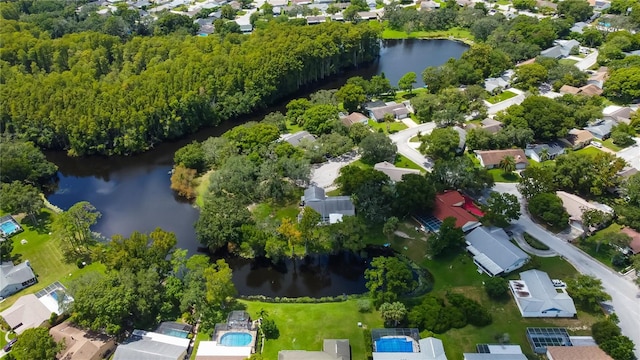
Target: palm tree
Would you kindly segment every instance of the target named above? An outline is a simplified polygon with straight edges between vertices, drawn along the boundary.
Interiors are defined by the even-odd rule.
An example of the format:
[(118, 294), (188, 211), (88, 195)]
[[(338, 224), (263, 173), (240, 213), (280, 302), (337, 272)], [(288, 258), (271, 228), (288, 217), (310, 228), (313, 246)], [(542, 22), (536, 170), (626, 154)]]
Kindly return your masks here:
[(511, 172), (515, 171), (516, 165), (515, 158), (512, 156), (506, 156), (500, 161), (499, 166), (503, 171), (506, 174), (513, 173)]
[(540, 152), (540, 158), (541, 162), (542, 162), (546, 161), (550, 159), (549, 150), (548, 148), (543, 148)]

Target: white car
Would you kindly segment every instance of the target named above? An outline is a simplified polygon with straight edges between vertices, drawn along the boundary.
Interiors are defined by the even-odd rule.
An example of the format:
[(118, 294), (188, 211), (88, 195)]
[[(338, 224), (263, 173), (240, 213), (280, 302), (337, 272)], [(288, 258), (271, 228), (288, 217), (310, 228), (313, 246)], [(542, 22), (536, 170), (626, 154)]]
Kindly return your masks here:
[(599, 142), (593, 142), (591, 143), (594, 147), (598, 148), (602, 148), (602, 144)]

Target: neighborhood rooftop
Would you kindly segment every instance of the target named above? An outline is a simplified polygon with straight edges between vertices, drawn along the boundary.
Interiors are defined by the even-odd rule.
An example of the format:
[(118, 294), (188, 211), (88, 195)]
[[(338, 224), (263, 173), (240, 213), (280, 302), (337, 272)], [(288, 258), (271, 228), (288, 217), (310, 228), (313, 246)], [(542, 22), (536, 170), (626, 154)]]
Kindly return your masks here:
[(474, 262), (486, 273), (491, 276), (494, 276), (510, 272), (521, 267), (529, 260), (529, 256), (516, 246), (509, 241), (509, 237), (503, 229), (497, 228), (489, 228), (481, 226), (468, 233), (465, 237), (467, 245), (467, 249), (473, 256)]
[(520, 273), (520, 280), (510, 280), (510, 287), (519, 309), (523, 317), (572, 317), (576, 315), (576, 309), (573, 301), (564, 288), (557, 288), (549, 277), (547, 273), (535, 269)]

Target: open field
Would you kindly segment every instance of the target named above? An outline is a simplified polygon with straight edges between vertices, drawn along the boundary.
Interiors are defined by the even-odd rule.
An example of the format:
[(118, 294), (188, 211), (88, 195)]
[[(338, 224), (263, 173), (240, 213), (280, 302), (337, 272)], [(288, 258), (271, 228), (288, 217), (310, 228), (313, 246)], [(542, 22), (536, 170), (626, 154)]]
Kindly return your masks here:
[[(360, 313), (357, 308), (357, 300), (349, 300), (344, 302), (313, 304), (289, 304), (248, 301), (240, 301), (246, 305), (251, 318), (257, 318), (261, 310), (265, 310), (269, 318), (273, 319), (278, 327), (280, 334), (278, 339), (267, 340), (263, 355), (264, 359), (277, 359), (278, 350), (322, 350), (323, 339), (349, 339), (351, 346), (353, 359), (365, 359), (364, 328), (379, 328), (383, 326), (383, 322), (378, 312)], [(358, 322), (363, 323), (363, 328), (357, 326)]]
[(468, 30), (456, 27), (447, 30), (435, 31), (417, 31), (408, 33), (400, 30), (395, 30), (385, 27), (382, 34), (382, 39), (447, 39), (451, 38), (463, 41), (466, 43), (473, 43), (474, 37)]
[(517, 183), (519, 181), (520, 177), (517, 173), (514, 172), (505, 174), (503, 170), (498, 168), (496, 168), (488, 170), (488, 172), (493, 178), (495, 182), (513, 183)]

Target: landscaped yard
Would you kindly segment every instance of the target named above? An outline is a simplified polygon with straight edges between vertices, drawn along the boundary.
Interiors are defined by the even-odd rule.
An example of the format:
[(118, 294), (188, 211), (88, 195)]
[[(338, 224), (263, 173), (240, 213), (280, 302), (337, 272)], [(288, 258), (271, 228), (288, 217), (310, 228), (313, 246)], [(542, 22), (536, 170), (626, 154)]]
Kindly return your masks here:
[(588, 146), (584, 148), (576, 151), (576, 152), (581, 154), (596, 155), (602, 152), (603, 151), (593, 146)]
[(518, 95), (508, 90), (507, 91), (503, 91), (502, 93), (487, 98), (487, 101), (492, 104), (495, 104), (500, 102), (514, 97)]
[(494, 168), (496, 169), (491, 169), (487, 171), (490, 173), (493, 178), (495, 182), (514, 183), (519, 181), (520, 177), (517, 173), (514, 172), (505, 174), (503, 170), (502, 169)]
[[(34, 227), (23, 221), (19, 221), (24, 231), (11, 237), (14, 245), (13, 254), (19, 257), (18, 262), (29, 260), (34, 271), (38, 278), (38, 283), (23, 290), (9, 297), (0, 304), (0, 311), (10, 307), (20, 296), (36, 292), (44, 288), (54, 282), (59, 281), (65, 285), (68, 285), (69, 281), (74, 278), (88, 272), (97, 271), (104, 272), (104, 266), (100, 264), (92, 264), (80, 270), (75, 264), (68, 264), (63, 261), (62, 254), (59, 244), (49, 235), (52, 218), (55, 214), (48, 210), (42, 210), (40, 217), (40, 227)], [(24, 244), (20, 243), (23, 239), (27, 242)]]
[[(240, 301), (247, 306), (247, 310), (253, 318), (257, 318), (261, 310), (265, 310), (270, 318), (274, 320), (279, 329), (280, 335), (278, 339), (267, 340), (263, 355), (264, 359), (277, 359), (279, 350), (322, 350), (323, 339), (349, 339), (351, 347), (353, 359), (365, 359), (364, 327), (371, 329), (383, 327), (383, 322), (378, 312), (360, 313), (357, 308), (357, 300), (349, 300), (344, 302), (315, 304), (289, 304), (246, 301)], [(363, 328), (357, 326), (359, 322), (363, 323)]]
[(390, 123), (384, 122), (378, 123), (377, 121), (369, 119), (368, 123), (370, 127), (376, 131), (382, 130), (386, 134), (400, 131), (405, 129), (408, 127), (400, 121), (395, 121)]
[(549, 247), (528, 233), (524, 232), (523, 236), (528, 245), (529, 245), (535, 249), (542, 250), (549, 250)]
[(395, 159), (394, 164), (397, 167), (404, 168), (422, 170), (420, 171), (424, 170), (414, 162), (402, 155), (401, 154), (397, 154)]
[(623, 149), (615, 144), (613, 142), (611, 138), (608, 139), (604, 141), (593, 140), (595, 141), (593, 142), (598, 142), (602, 144), (605, 147), (616, 152), (617, 152)]
[[(618, 271), (622, 269), (613, 266), (612, 261), (613, 256), (619, 253), (617, 249), (609, 245), (608, 242), (609, 235), (613, 233), (617, 233), (623, 228), (619, 225), (614, 223), (608, 227), (597, 232), (593, 235), (583, 240), (580, 240), (576, 245), (591, 256), (607, 266)], [(598, 242), (600, 242), (600, 246), (598, 247)], [(596, 251), (597, 247), (598, 251)]]

